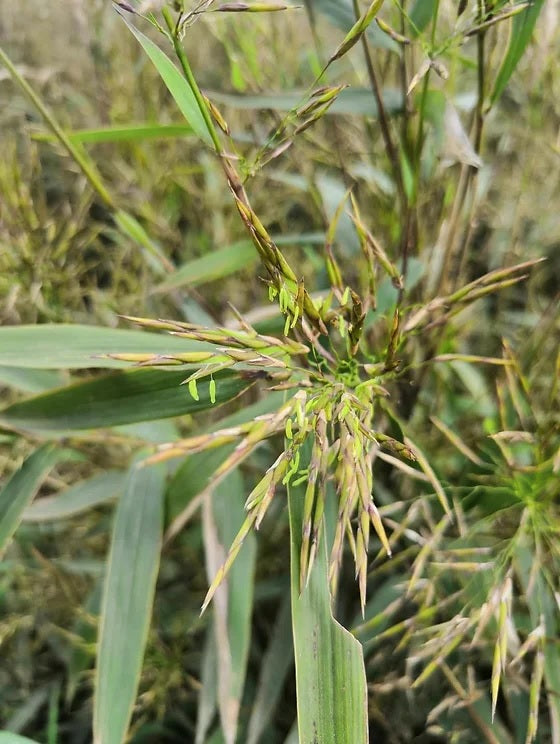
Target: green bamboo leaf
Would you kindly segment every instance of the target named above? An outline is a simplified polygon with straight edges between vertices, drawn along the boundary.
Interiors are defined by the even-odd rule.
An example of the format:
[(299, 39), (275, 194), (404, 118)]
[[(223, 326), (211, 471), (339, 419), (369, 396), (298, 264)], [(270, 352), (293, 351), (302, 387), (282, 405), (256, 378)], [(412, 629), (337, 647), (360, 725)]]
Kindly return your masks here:
[(206, 282), (226, 277), (258, 261), (258, 255), (252, 242), (247, 240), (242, 240), (193, 260), (182, 266), (169, 276), (160, 284), (156, 287), (155, 291), (160, 292), (184, 286), (196, 287)]
[(18, 367), (36, 369), (122, 368), (131, 365), (117, 360), (104, 358), (102, 355), (113, 353), (143, 353), (168, 354), (174, 351), (189, 351), (209, 349), (209, 345), (172, 336), (136, 330), (106, 328), (76, 324), (45, 324), (39, 325), (8, 326), (0, 328), (0, 365), (7, 367)]
[(159, 420), (134, 424), (125, 425), (115, 428), (118, 433), (128, 437), (141, 440), (148, 443), (159, 444), (174, 441), (180, 438), (180, 434), (175, 422), (168, 420)]
[[(218, 683), (218, 706), (226, 742), (235, 742), (238, 719), (246, 672), (251, 630), (251, 620), (256, 552), (256, 538), (252, 532), (247, 537), (223, 585), (217, 591), (215, 602), (225, 601), (224, 613), (217, 611), (214, 616), (214, 626), (219, 663), (217, 671)], [(227, 481), (217, 487), (211, 497), (212, 520), (205, 520), (205, 547), (207, 551), (208, 579), (213, 579), (246, 517), (244, 505), (247, 494), (240, 471), (236, 469), (228, 477)], [(207, 540), (209, 532), (214, 532), (218, 550), (213, 551)]]
[(410, 34), (415, 36), (425, 29), (434, 16), (438, 4), (438, 0), (416, 0), (409, 13), (409, 18), (412, 28)]
[(192, 127), (195, 134), (208, 144), (213, 144), (192, 90), (186, 80), (168, 57), (157, 45), (141, 32), (121, 14), (119, 14), (131, 32), (141, 45), (152, 62), (185, 118)]
[(289, 595), (286, 595), (277, 616), (269, 645), (263, 657), (255, 698), (248, 729), (247, 744), (258, 744), (262, 739), (263, 733), (271, 728), (273, 713), (280, 698), (287, 674), (293, 662), (293, 643), (291, 629), (291, 604)]
[(39, 448), (25, 460), (20, 469), (13, 474), (0, 492), (0, 556), (4, 551), (5, 547), (20, 523), (24, 510), (33, 498), (46, 474), (50, 469), (61, 457), (61, 453), (50, 444), (46, 444)]
[[(213, 101), (240, 109), (251, 110), (268, 109), (283, 112), (289, 111), (300, 105), (305, 94), (305, 91), (287, 91), (282, 93), (261, 95), (241, 95), (213, 92), (210, 95)], [(378, 116), (378, 110), (370, 89), (354, 87), (342, 91), (328, 110), (326, 115), (335, 114), (343, 114), (374, 117)], [(402, 93), (395, 89), (388, 88), (383, 91), (382, 95), (386, 111), (391, 114), (399, 113), (402, 109), (403, 103)]]
[(126, 736), (136, 695), (149, 627), (160, 555), (163, 521), (163, 503), (165, 472), (163, 466), (145, 468), (135, 465), (129, 472), (126, 488), (117, 506), (108, 561), (99, 631), (98, 659), (96, 671), (93, 718), (94, 744), (121, 744)]
[(0, 744), (37, 744), (37, 742), (26, 737), (24, 737), (14, 733), (5, 731), (0, 731)]
[(214, 719), (217, 703), (217, 674), (218, 664), (214, 625), (211, 619), (206, 632), (200, 679), (200, 688), (198, 697), (196, 731), (195, 736), (195, 744), (204, 744), (207, 740), (207, 733)]
[(56, 371), (31, 369), (3, 366), (0, 369), (0, 383), (24, 392), (31, 393), (37, 393), (46, 391), (63, 385), (65, 381), (63, 374)]
[[(209, 393), (209, 379), (200, 381), (198, 388), (198, 401), (193, 400), (182, 383), (186, 376), (185, 371), (152, 369), (136, 369), (110, 373), (87, 381), (78, 383), (16, 403), (0, 411), (0, 423), (8, 428), (44, 434), (58, 434), (81, 430), (107, 427), (166, 418), (199, 412), (213, 406)], [(248, 386), (247, 382), (227, 371), (215, 374), (216, 384), (216, 406), (234, 398)]]
[(99, 579), (95, 584), (93, 589), (86, 600), (81, 613), (77, 617), (71, 629), (73, 642), (66, 660), (67, 675), (65, 696), (66, 704), (71, 705), (80, 682), (86, 676), (85, 674), (93, 665), (95, 654), (95, 644), (97, 637), (97, 627), (102, 598), (102, 579)]
[(525, 10), (514, 16), (511, 25), (510, 39), (507, 51), (497, 76), (490, 99), (491, 104), (494, 104), (503, 93), (525, 50), (530, 41), (539, 14), (544, 4), (544, 0), (534, 0)]
[[(91, 129), (76, 130), (65, 132), (71, 142), (84, 144), (113, 143), (142, 141), (148, 139), (171, 138), (187, 136), (193, 133), (192, 127), (188, 125), (135, 124), (106, 127)], [(32, 139), (39, 141), (44, 141), (48, 142), (57, 140), (55, 136), (46, 132), (32, 135)]]
[[(252, 241), (242, 240), (228, 246), (218, 249), (191, 261), (179, 268), (156, 287), (155, 292), (166, 291), (183, 286), (195, 287), (214, 280), (221, 279), (258, 262), (259, 258)], [(310, 233), (297, 235), (271, 236), (277, 245), (306, 244), (323, 244), (325, 235), (321, 233)]]
[[(349, 30), (356, 20), (352, 0), (309, 0), (309, 4), (312, 10), (316, 10), (322, 14), (335, 26), (345, 31)], [(388, 49), (392, 51), (399, 51), (398, 45), (378, 28), (375, 26), (370, 26), (367, 30), (368, 39), (371, 45), (375, 47)]]
[(292, 620), (295, 657), (299, 739), (300, 744), (364, 744), (368, 743), (366, 678), (361, 644), (333, 618), (331, 611), (331, 599), (328, 585), (326, 543), (322, 540), (307, 587), (299, 595), (301, 536), (305, 485), (288, 489), (291, 542), (291, 578)]
[(26, 508), (22, 516), (22, 521), (34, 523), (64, 519), (77, 515), (107, 501), (112, 500), (122, 491), (126, 480), (126, 472), (117, 470), (113, 470), (102, 473), (68, 488), (52, 496), (39, 499)]

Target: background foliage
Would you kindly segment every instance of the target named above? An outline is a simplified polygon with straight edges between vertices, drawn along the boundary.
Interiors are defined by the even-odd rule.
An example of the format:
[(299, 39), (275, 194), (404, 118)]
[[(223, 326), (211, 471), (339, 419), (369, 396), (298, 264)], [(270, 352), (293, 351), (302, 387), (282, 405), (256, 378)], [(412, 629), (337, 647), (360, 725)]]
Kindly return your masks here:
[[(230, 444), (145, 469), (141, 463), (160, 445), (227, 426), (237, 427), (282, 405), (283, 392), (266, 393), (267, 382), (224, 372), (198, 384), (196, 401), (182, 386), (185, 370), (137, 369), (105, 354), (197, 352), (200, 342), (134, 330), (119, 315), (174, 319), (209, 326), (236, 326), (232, 305), (261, 332), (281, 336), (284, 320), (266, 299), (263, 267), (233, 203), (220, 163), (200, 140), (208, 137), (188, 98), (177, 106), (144, 52), (108, 2), (0, 2), (0, 44), (70, 138), (72, 158), (4, 67), (0, 68), (0, 384), (0, 550), (0, 719), (3, 729), (47, 744), (92, 741), (121, 742), (128, 728), (132, 742), (296, 742), (296, 697), (305, 686), (294, 675), (289, 561), (301, 547), (290, 542), (286, 489), (280, 487), (257, 536), (250, 534), (212, 610), (199, 617), (206, 591), (244, 519), (244, 500), (282, 449), (282, 436), (270, 437), (205, 500), (199, 495), (233, 448)], [(375, 495), (394, 556), (389, 560), (372, 532), (364, 618), (350, 550), (346, 550), (333, 614), (363, 645), (368, 692), (367, 724), (372, 742), (560, 742), (560, 671), (558, 642), (559, 351), (559, 157), (558, 2), (537, 2), (504, 21), (513, 3), (465, 3), (437, 2), (386, 3), (380, 16), (390, 31), (372, 22), (367, 31), (368, 57), (361, 42), (328, 68), (329, 85), (348, 84), (325, 115), (262, 169), (254, 157), (270, 132), (296, 106), (355, 20), (352, 3), (312, 0), (298, 10), (270, 13), (207, 13), (185, 34), (185, 46), (198, 83), (224, 116), (248, 168), (251, 205), (311, 293), (326, 293), (332, 281), (324, 248), (329, 235), (345, 283), (363, 289), (367, 282), (349, 202), (335, 215), (351, 185), (364, 223), (405, 276), (405, 297), (379, 272), (376, 309), (369, 307), (366, 336), (373, 349), (387, 348), (396, 302), (408, 323), (429, 307), (428, 319), (406, 349), (407, 373), (390, 387), (395, 416), (383, 426), (401, 442), (405, 434), (419, 449), (417, 461), (408, 464), (385, 452), (376, 460)], [(442, 323), (432, 302), (490, 272), (544, 258), (522, 281), (476, 300)], [(141, 19), (127, 18), (172, 58), (172, 48)], [(318, 587), (325, 638), (340, 632)], [(383, 109), (372, 92), (371, 64), (382, 92)], [(95, 163), (92, 189), (79, 160)], [(440, 506), (440, 488), (453, 509), (452, 520)], [(292, 619), (306, 638), (306, 618)], [(21, 740), (0, 732), (0, 743)], [(474, 356), (501, 362), (478, 364)]]

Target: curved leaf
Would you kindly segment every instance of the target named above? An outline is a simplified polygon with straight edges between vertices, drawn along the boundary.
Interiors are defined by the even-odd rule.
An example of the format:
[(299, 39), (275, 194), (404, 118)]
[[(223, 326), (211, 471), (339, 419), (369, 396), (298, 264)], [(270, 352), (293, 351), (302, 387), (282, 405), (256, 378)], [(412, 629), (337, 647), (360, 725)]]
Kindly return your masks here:
[(501, 66), (496, 79), (491, 97), (491, 103), (495, 103), (503, 92), (524, 53), (526, 48), (530, 41), (539, 14), (544, 4), (544, 0), (534, 0), (527, 8), (515, 16), (512, 21), (509, 44), (508, 49)]
[[(241, 240), (232, 244), (210, 252), (185, 264), (172, 273), (160, 284), (156, 287), (155, 291), (164, 291), (183, 286), (190, 286), (195, 287), (208, 282), (226, 277), (257, 262), (259, 258), (252, 241), (246, 240)], [(305, 244), (323, 244), (325, 239), (324, 233), (293, 234), (295, 235), (272, 236), (273, 241), (278, 245)]]
[[(192, 128), (187, 125), (139, 124), (131, 124), (127, 125), (114, 126), (91, 129), (76, 130), (67, 132), (68, 139), (72, 142), (86, 144), (93, 144), (109, 142), (113, 143), (118, 142), (141, 141), (148, 139), (174, 137), (180, 137), (192, 134)], [(56, 139), (51, 133), (38, 133), (31, 136), (33, 140), (40, 141), (52, 141)]]
[[(45, 434), (107, 427), (166, 418), (198, 412), (212, 407), (209, 391), (209, 380), (204, 380), (198, 383), (199, 399), (195, 401), (182, 383), (187, 375), (185, 371), (171, 371), (156, 369), (136, 369), (116, 372), (27, 399), (0, 411), (0, 424), (13, 429)], [(216, 405), (232, 399), (247, 387), (248, 382), (230, 373), (217, 373), (214, 377), (216, 384)]]
[(119, 14), (131, 32), (141, 45), (152, 62), (185, 118), (192, 127), (193, 131), (206, 143), (211, 144), (211, 139), (194, 95), (188, 83), (165, 53), (150, 39), (141, 32), (120, 13)]
[(289, 596), (287, 592), (278, 612), (268, 648), (263, 655), (257, 688), (248, 728), (247, 739), (247, 744), (257, 744), (261, 741), (265, 742), (263, 737), (265, 732), (272, 724), (273, 714), (281, 695), (285, 682), (286, 676), (293, 662), (293, 645), (291, 629), (291, 609)]
[(163, 466), (144, 468), (135, 465), (129, 472), (126, 488), (117, 506), (103, 597), (99, 634), (98, 655), (95, 684), (93, 725), (94, 733), (94, 744), (121, 744), (125, 739), (135, 699), (149, 627), (160, 555), (163, 521), (163, 501), (165, 474)]
[(415, 36), (424, 30), (433, 17), (437, 6), (437, 0), (416, 0), (409, 13), (409, 19), (412, 25), (411, 35)]
[(226, 277), (258, 261), (258, 255), (252, 242), (248, 240), (242, 240), (208, 253), (187, 263), (168, 276), (156, 288), (157, 292), (166, 291), (183, 286), (190, 286), (195, 287), (206, 282)]
[(367, 744), (368, 739), (366, 678), (361, 644), (332, 617), (331, 600), (327, 574), (327, 556), (324, 535), (317, 553), (317, 557), (306, 588), (299, 594), (304, 487), (290, 488), (288, 494), (291, 541), (291, 576), (292, 622), (294, 640), (299, 738), (301, 744)]
[[(301, 104), (306, 92), (298, 90), (278, 93), (251, 96), (216, 92), (211, 93), (212, 100), (235, 108), (251, 110), (268, 109), (283, 112), (289, 111)], [(378, 113), (377, 105), (369, 88), (356, 88), (343, 89), (328, 110), (327, 115), (334, 114), (362, 115), (376, 117)], [(382, 95), (386, 110), (390, 114), (401, 112), (403, 104), (403, 98), (401, 93), (395, 89), (384, 89)]]
[(65, 383), (64, 375), (56, 371), (22, 368), (7, 366), (0, 366), (0, 383), (9, 387), (28, 393), (38, 393), (61, 386)]
[(104, 358), (101, 355), (113, 353), (147, 353), (164, 354), (172, 352), (209, 349), (207, 344), (162, 334), (126, 329), (115, 329), (75, 324), (45, 324), (36, 325), (9, 326), (0, 328), (0, 365), (36, 369), (66, 369), (121, 368), (130, 365), (117, 360)]
[[(356, 20), (353, 4), (351, 0), (308, 0), (313, 10), (316, 10), (325, 16), (331, 23), (344, 31), (348, 31), (352, 27)], [(367, 30), (368, 41), (375, 47), (384, 48), (394, 51), (399, 51), (398, 44), (374, 25), (370, 25)], [(420, 0), (425, 2), (428, 0)]]
[[(226, 580), (217, 591), (214, 602), (214, 616), (213, 620), (217, 649), (218, 709), (226, 742), (235, 742), (238, 719), (245, 679), (251, 631), (251, 619), (256, 551), (256, 539), (254, 534), (248, 534)], [(204, 537), (208, 578), (212, 580), (224, 559), (246, 516), (244, 505), (246, 495), (242, 475), (237, 468), (231, 473), (226, 482), (220, 483), (206, 503), (203, 515)]]
[(66, 489), (55, 495), (39, 499), (26, 508), (22, 517), (22, 522), (42, 522), (68, 518), (114, 498), (122, 489), (125, 483), (126, 475), (124, 471), (112, 470), (95, 476)]
[(9, 540), (19, 525), (25, 508), (33, 498), (47, 472), (60, 458), (60, 454), (53, 445), (49, 444), (41, 447), (28, 457), (20, 468), (11, 477), (0, 492), (0, 555), (2, 554)]

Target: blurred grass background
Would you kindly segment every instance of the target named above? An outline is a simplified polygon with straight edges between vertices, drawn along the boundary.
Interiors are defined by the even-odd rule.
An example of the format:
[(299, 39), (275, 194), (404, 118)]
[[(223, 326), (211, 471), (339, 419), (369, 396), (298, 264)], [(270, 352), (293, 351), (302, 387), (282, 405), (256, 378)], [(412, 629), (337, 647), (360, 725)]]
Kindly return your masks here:
[[(117, 313), (221, 322), (231, 317), (228, 302), (246, 314), (265, 304), (259, 268), (252, 262), (234, 274), (193, 287), (154, 292), (164, 278), (160, 266), (114, 228), (110, 214), (57, 143), (39, 141), (45, 129), (37, 113), (13, 86), (6, 71), (0, 69), (0, 324), (56, 322), (119, 325)], [(536, 396), (551, 380), (557, 347), (560, 261), (560, 2), (546, 2), (533, 41), (498, 106), (488, 117), (472, 240), (464, 269), (468, 279), (498, 267), (545, 256), (549, 261), (524, 284), (487, 303), (482, 314), (463, 316), (458, 339), (474, 353), (496, 354), (502, 335), (510, 339), (528, 371)], [(84, 516), (53, 524), (25, 525), (0, 568), (0, 720), (4, 727), (52, 742), (89, 742), (94, 623), (111, 511), (102, 507)], [(68, 131), (143, 124), (182, 124), (171, 99), (134, 40), (125, 32), (109, 1), (0, 0), (0, 42)], [(176, 267), (245, 238), (219, 166), (191, 136), (86, 145), (116, 201), (136, 217)], [(346, 113), (329, 116), (250, 182), (255, 209), (272, 234), (301, 235), (323, 233), (349, 181), (354, 183), (377, 235), (388, 240), (395, 235), (394, 186), (385, 176), (387, 165), (376, 119), (349, 104)], [(303, 89), (318, 69), (321, 49), (316, 49), (304, 10), (269, 15), (210, 17), (188, 37), (188, 53), (199, 83), (222, 110), (242, 147), (261, 141), (280, 114), (263, 98)], [(206, 586), (199, 525), (193, 523), (164, 557), (133, 730), (135, 742), (194, 741), (205, 620), (197, 617)], [(446, 479), (460, 472), (439, 434), (425, 423), (435, 400), (468, 441), (480, 422), (495, 416), (492, 371), (463, 377), (466, 388), (444, 374), (424, 388), (412, 418)], [(373, 655), (368, 663), (377, 697), (371, 712), (383, 742), (481, 741), (479, 730), (461, 722), (459, 736), (430, 732), (425, 713), (438, 697), (437, 686), (418, 694), (420, 702), (411, 710), (404, 690), (381, 669), (388, 663)], [(279, 512), (259, 546), (253, 633), (245, 702), (255, 696), (259, 668), (287, 587), (284, 571), (288, 558), (285, 517)], [(141, 440), (162, 441), (174, 437), (165, 424), (72, 443), (84, 452), (84, 460), (58, 465), (41, 490), (44, 496), (105, 468), (124, 465)], [(427, 253), (435, 245), (453, 192), (435, 145), (418, 209), (422, 216), (421, 243)], [(451, 76), (445, 87), (464, 118), (472, 107), (475, 71), (462, 63), (470, 48), (452, 49), (446, 62)], [(295, 691), (289, 677), (264, 742), (284, 741), (295, 715)], [(287, 247), (303, 275), (322, 278), (321, 247), (304, 238)], [(0, 475), (7, 479), (30, 450), (30, 443), (5, 433), (0, 441)], [(333, 13), (318, 13), (316, 31), (325, 49), (332, 49), (340, 38)], [(365, 90), (369, 84), (358, 52), (336, 74)], [(340, 247), (344, 266), (352, 276), (352, 249), (343, 232)], [(499, 58), (508, 34), (498, 30), (489, 56)], [(6, 383), (1, 392), (5, 403), (21, 396), (19, 385)], [(187, 416), (177, 424), (181, 432), (193, 429)], [(386, 88), (394, 91), (397, 81), (389, 69)], [(455, 18), (449, 2), (445, 18), (451, 29)], [(245, 108), (225, 95), (247, 96)], [(430, 282), (427, 259), (423, 265), (423, 281)]]

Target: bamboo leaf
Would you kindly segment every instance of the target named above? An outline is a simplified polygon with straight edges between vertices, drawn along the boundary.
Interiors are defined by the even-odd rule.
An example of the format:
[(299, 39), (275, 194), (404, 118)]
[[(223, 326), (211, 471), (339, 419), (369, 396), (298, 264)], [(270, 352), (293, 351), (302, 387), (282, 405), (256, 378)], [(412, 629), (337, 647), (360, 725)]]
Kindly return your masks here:
[(214, 627), (212, 620), (207, 627), (201, 670), (200, 687), (198, 699), (195, 744), (204, 744), (207, 740), (207, 734), (215, 715), (217, 703), (217, 676), (218, 662)]
[[(283, 112), (289, 111), (301, 104), (305, 91), (287, 91), (281, 93), (261, 95), (240, 95), (215, 92), (211, 94), (212, 99), (218, 103), (229, 105), (237, 109), (256, 110), (273, 110)], [(369, 88), (347, 88), (342, 91), (328, 110), (327, 115), (334, 114), (342, 114), (377, 117), (378, 113), (377, 106)], [(403, 98), (401, 93), (395, 89), (388, 88), (383, 91), (382, 97), (387, 112), (392, 114), (400, 112), (403, 106)]]
[(0, 383), (24, 392), (31, 393), (38, 393), (64, 385), (65, 380), (64, 376), (57, 371), (30, 369), (6, 366), (0, 367)]
[(289, 597), (287, 594), (277, 616), (269, 645), (263, 657), (252, 711), (247, 736), (247, 744), (258, 744), (262, 739), (264, 733), (272, 725), (272, 716), (280, 697), (288, 671), (293, 662), (293, 645), (291, 629), (291, 609)]
[(39, 499), (26, 508), (22, 516), (22, 522), (42, 522), (63, 519), (77, 515), (107, 501), (115, 498), (122, 490), (125, 483), (126, 475), (124, 471), (112, 470), (95, 476), (79, 483), (60, 492), (55, 495)]
[[(251, 620), (256, 552), (256, 538), (252, 532), (247, 537), (223, 585), (218, 589), (214, 604), (214, 626), (216, 637), (218, 668), (218, 706), (226, 742), (235, 742), (238, 719), (246, 672), (251, 630)], [(225, 557), (227, 549), (234, 540), (246, 517), (244, 506), (246, 493), (240, 471), (236, 468), (226, 481), (216, 488), (211, 499), (212, 516), (219, 549), (207, 555), (208, 575), (211, 582)], [(205, 547), (209, 547), (206, 541), (207, 531), (205, 527)]]
[(544, 0), (535, 0), (523, 11), (515, 16), (512, 21), (509, 45), (496, 79), (490, 100), (491, 104), (495, 103), (504, 91), (511, 77), (523, 55), (529, 43), (540, 12), (544, 4)]
[(72, 702), (80, 682), (85, 676), (86, 671), (92, 666), (95, 654), (94, 650), (97, 637), (97, 629), (102, 597), (102, 579), (99, 579), (94, 585), (93, 589), (87, 598), (81, 611), (78, 615), (72, 627), (72, 636), (74, 640), (66, 661), (67, 673), (65, 699), (69, 706)]
[(162, 466), (143, 468), (136, 464), (129, 472), (126, 488), (117, 506), (108, 561), (99, 632), (98, 658), (95, 683), (93, 722), (94, 744), (121, 744), (126, 736), (136, 694), (148, 632), (160, 555), (163, 523), (163, 503), (165, 471)]
[[(331, 23), (344, 31), (348, 31), (355, 21), (355, 14), (351, 0), (310, 0), (310, 6), (325, 16)], [(398, 45), (378, 28), (371, 25), (367, 30), (368, 40), (374, 47), (385, 48), (394, 51), (398, 51)]]
[(5, 731), (0, 731), (0, 744), (37, 744), (37, 742), (26, 737), (24, 737), (14, 733)]
[(411, 35), (415, 36), (425, 29), (428, 24), (433, 17), (437, 6), (437, 0), (416, 0), (410, 12), (409, 17), (412, 26)]
[(252, 242), (247, 240), (242, 240), (209, 253), (199, 258), (190, 261), (165, 278), (163, 282), (157, 286), (155, 291), (160, 292), (184, 286), (196, 287), (206, 282), (226, 277), (258, 261), (258, 255)]
[[(228, 276), (257, 262), (259, 258), (252, 241), (242, 240), (228, 246), (215, 250), (180, 267), (157, 286), (155, 291), (166, 291), (183, 286), (195, 287), (208, 282)], [(272, 236), (272, 238), (277, 245), (305, 244), (322, 244), (324, 240), (324, 234), (320, 233)]]
[(211, 139), (193, 93), (188, 83), (165, 53), (152, 41), (135, 27), (123, 15), (119, 13), (124, 22), (141, 45), (155, 67), (183, 115), (197, 135), (206, 143), (211, 144)]
[(291, 575), (292, 621), (294, 639), (299, 737), (300, 744), (366, 744), (368, 740), (367, 715), (367, 688), (361, 644), (332, 617), (331, 600), (327, 576), (327, 559), (325, 539), (321, 542), (307, 587), (299, 595), (300, 565), (303, 506), (305, 487), (295, 488), (289, 488), (289, 502), (291, 545)]
[[(0, 423), (8, 428), (44, 434), (58, 434), (101, 427), (107, 427), (172, 417), (201, 411), (212, 407), (209, 391), (209, 380), (203, 380), (198, 384), (199, 400), (193, 400), (182, 383), (186, 376), (184, 371), (171, 371), (155, 369), (137, 369), (115, 372), (16, 403), (0, 411)], [(214, 374), (216, 381), (216, 405), (236, 397), (247, 386), (247, 382), (227, 372)]]
[[(193, 133), (192, 128), (188, 125), (135, 124), (106, 127), (91, 129), (76, 130), (65, 132), (71, 142), (85, 144), (132, 142), (152, 139), (187, 136)], [(56, 141), (55, 136), (46, 132), (34, 134), (32, 138), (37, 141)]]
[(42, 446), (27, 458), (19, 470), (14, 473), (0, 492), (0, 555), (2, 554), (7, 544), (21, 521), (24, 510), (33, 498), (48, 470), (60, 459), (61, 455), (50, 443)]
[(114, 353), (150, 353), (161, 354), (208, 349), (208, 345), (202, 343), (160, 334), (128, 329), (115, 329), (75, 324), (46, 324), (36, 325), (9, 326), (0, 328), (0, 365), (7, 367), (16, 367), (38, 369), (122, 368), (130, 365), (117, 360), (104, 358), (103, 355)]

